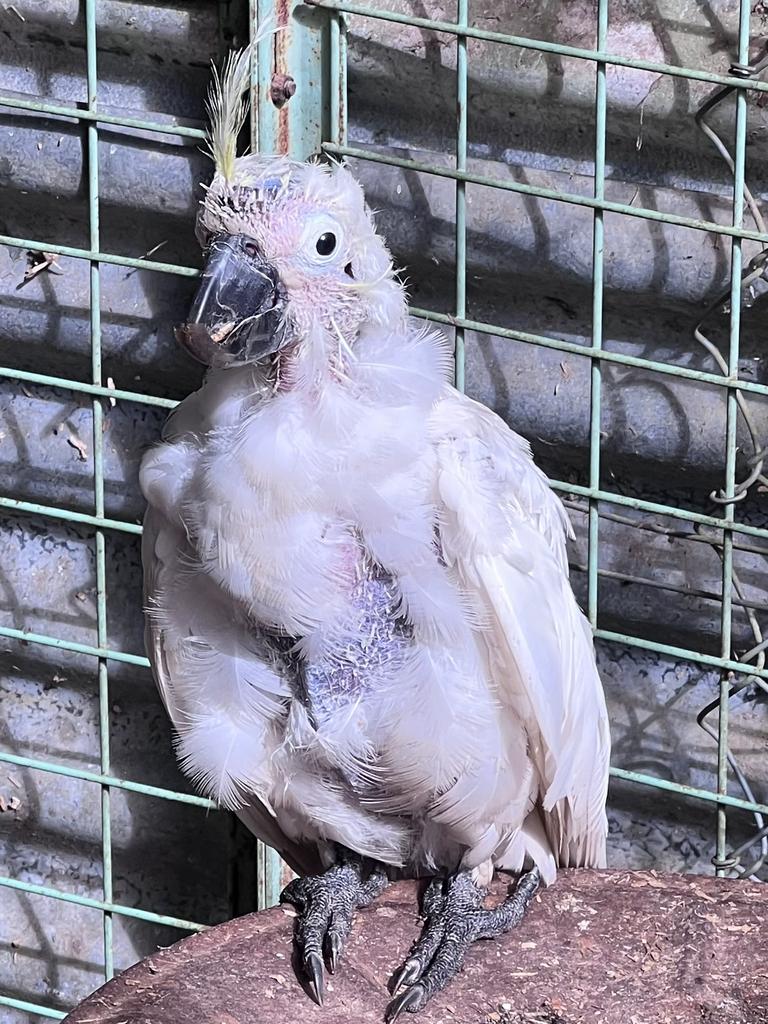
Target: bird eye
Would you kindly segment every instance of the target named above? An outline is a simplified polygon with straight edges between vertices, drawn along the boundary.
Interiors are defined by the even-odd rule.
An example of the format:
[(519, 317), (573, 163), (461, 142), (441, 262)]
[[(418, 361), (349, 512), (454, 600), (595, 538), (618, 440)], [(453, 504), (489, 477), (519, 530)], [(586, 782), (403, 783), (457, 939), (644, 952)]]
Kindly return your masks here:
[(336, 249), (337, 245), (337, 240), (336, 235), (332, 232), (325, 232), (316, 240), (316, 251), (320, 256), (327, 257), (332, 255)]

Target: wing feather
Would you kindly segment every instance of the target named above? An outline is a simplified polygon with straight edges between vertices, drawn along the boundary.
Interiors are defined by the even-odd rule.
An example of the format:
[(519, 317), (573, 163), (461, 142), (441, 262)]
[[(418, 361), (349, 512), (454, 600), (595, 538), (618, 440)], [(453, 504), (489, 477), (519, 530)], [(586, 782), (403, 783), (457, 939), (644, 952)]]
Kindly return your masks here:
[[(157, 508), (150, 505), (144, 520), (142, 544), (145, 604), (148, 611), (145, 618), (145, 646), (160, 696), (177, 733), (182, 732), (185, 722), (185, 715), (174, 689), (172, 673), (169, 669), (165, 642), (166, 630), (161, 617), (153, 613), (157, 597), (162, 589), (164, 572), (173, 571), (173, 564), (183, 549), (185, 539), (182, 531), (170, 523)], [(293, 842), (281, 830), (274, 814), (254, 793), (243, 793), (235, 812), (242, 822), (255, 836), (274, 848), (296, 873), (305, 874), (317, 871), (320, 865), (316, 849)]]
[[(488, 409), (451, 390), (435, 409), (431, 426), (437, 455), (441, 545), (446, 561), (454, 568), (470, 595), (479, 600), (489, 624), (481, 633), (490, 674), (506, 713), (524, 720), (529, 739), (529, 754), (540, 779), (539, 813), (555, 860), (560, 866), (602, 866), (605, 861), (605, 803), (608, 776), (609, 736), (605, 701), (594, 658), (591, 629), (578, 607), (568, 581), (565, 543), (570, 527), (564, 509), (533, 462), (528, 445)], [(527, 827), (532, 851), (540, 844), (535, 825), (529, 822), (522, 829), (523, 843)], [(521, 860), (521, 841), (511, 840), (509, 862)]]

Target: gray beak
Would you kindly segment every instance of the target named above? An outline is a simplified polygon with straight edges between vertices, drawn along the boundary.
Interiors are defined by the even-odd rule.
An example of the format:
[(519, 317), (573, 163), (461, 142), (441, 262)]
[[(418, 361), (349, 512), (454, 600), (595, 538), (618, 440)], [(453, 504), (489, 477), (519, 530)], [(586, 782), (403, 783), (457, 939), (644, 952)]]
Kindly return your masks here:
[(263, 258), (252, 240), (242, 235), (222, 235), (213, 240), (187, 322), (175, 329), (176, 339), (197, 359), (207, 365), (222, 365), (257, 361), (276, 351), (283, 342), (282, 316), (285, 306), (285, 295), (276, 272)]

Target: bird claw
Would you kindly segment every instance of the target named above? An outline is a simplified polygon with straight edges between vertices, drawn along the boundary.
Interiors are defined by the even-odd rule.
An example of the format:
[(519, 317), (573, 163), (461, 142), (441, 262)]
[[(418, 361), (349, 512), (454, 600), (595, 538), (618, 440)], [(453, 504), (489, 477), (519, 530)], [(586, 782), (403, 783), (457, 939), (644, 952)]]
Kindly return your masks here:
[(415, 1012), (423, 1006), (426, 1001), (426, 992), (420, 984), (416, 984), (410, 988), (403, 992), (390, 1002), (385, 1015), (385, 1021), (389, 1024), (393, 1024), (403, 1012)]
[(361, 861), (350, 856), (320, 875), (295, 878), (283, 889), (280, 900), (294, 905), (298, 912), (294, 926), (294, 937), (297, 973), (302, 976), (307, 992), (318, 1005), (324, 1005), (324, 955), (330, 973), (334, 973), (339, 963), (352, 923), (354, 913), (358, 906), (367, 906), (388, 882), (382, 871), (374, 872), (364, 881)]
[(418, 959), (410, 958), (396, 974), (393, 979), (391, 994), (395, 998), (402, 989), (411, 986), (414, 982), (418, 980), (422, 972), (422, 964)]
[(496, 937), (519, 923), (540, 882), (539, 870), (533, 869), (520, 877), (514, 891), (503, 903), (491, 910), (483, 908), (484, 891), (474, 883), (469, 872), (461, 872), (449, 880), (444, 888), (432, 883), (425, 896), (422, 907), (426, 912), (426, 922), (421, 936), (411, 949), (409, 956), (398, 972), (393, 976), (391, 990), (393, 998), (386, 1012), (386, 1021), (391, 1024), (404, 1012), (414, 1013), (422, 1009), (435, 994), (443, 990), (461, 968), (466, 954), (476, 939)]
[(343, 946), (340, 936), (332, 932), (328, 937), (328, 967), (331, 974), (335, 973), (339, 961)]
[(308, 986), (311, 996), (318, 1005), (322, 1006), (324, 1001), (324, 969), (321, 957), (317, 953), (311, 952), (304, 955), (304, 967), (307, 977)]

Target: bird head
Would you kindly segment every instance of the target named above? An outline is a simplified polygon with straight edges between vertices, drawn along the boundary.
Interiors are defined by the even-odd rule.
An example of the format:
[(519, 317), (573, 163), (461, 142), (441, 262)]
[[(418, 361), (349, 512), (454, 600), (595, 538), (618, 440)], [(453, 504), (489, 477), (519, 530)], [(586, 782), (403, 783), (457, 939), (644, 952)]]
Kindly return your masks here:
[(208, 105), (210, 120), (209, 141), (216, 172), (200, 206), (196, 231), (207, 258), (187, 322), (177, 329), (177, 337), (200, 361), (216, 366), (264, 361), (281, 352), (313, 375), (353, 354), (356, 337), (366, 324), (383, 324), (391, 328), (407, 314), (402, 286), (394, 280), (390, 256), (382, 239), (377, 234), (361, 188), (349, 171), (339, 164), (301, 163), (282, 157), (255, 155), (236, 157), (236, 139), (245, 114), (243, 94), (248, 85), (249, 51), (231, 57), (222, 74), (215, 74)]

